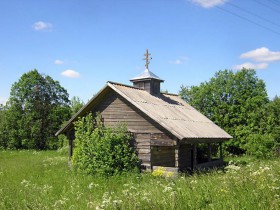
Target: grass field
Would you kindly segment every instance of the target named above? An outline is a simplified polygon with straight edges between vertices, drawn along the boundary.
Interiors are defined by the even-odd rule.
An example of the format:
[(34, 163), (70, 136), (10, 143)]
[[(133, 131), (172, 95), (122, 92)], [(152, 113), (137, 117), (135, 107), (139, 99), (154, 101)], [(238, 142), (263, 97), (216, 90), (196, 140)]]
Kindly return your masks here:
[(280, 159), (268, 160), (256, 160), (252, 158), (245, 157), (241, 158), (232, 158), (231, 162), (236, 163), (228, 166), (226, 170), (188, 176), (181, 176), (174, 178), (155, 177), (150, 174), (132, 174), (108, 178), (87, 176), (79, 174), (75, 174), (67, 168), (67, 158), (55, 151), (45, 151), (41, 152), (31, 151), (0, 151), (0, 209), (280, 209)]

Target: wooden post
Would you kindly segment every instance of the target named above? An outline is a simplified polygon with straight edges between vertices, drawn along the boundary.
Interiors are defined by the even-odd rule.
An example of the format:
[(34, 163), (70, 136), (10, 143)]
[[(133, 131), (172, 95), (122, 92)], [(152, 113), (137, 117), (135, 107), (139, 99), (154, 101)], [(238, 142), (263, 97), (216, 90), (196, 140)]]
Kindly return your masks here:
[(207, 151), (207, 156), (208, 162), (211, 162), (211, 143), (207, 143), (208, 148)]
[(152, 150), (153, 148), (151, 145), (151, 133), (150, 135), (149, 142), (150, 156), (150, 171), (153, 171), (153, 154), (152, 156), (153, 152)]
[(193, 144), (193, 150), (192, 148), (193, 152), (192, 155), (193, 153), (192, 160), (192, 170), (194, 170), (196, 168), (197, 164), (197, 145), (195, 144)]
[(71, 135), (71, 131), (68, 131), (67, 133), (67, 137), (69, 145), (68, 154), (69, 155), (68, 158), (68, 166), (71, 167), (71, 160), (73, 153), (73, 139)]
[(220, 156), (220, 160), (223, 161), (223, 157), (222, 148), (222, 142), (219, 142)]
[(178, 169), (179, 165), (179, 145), (178, 143), (175, 147), (175, 167), (177, 167)]

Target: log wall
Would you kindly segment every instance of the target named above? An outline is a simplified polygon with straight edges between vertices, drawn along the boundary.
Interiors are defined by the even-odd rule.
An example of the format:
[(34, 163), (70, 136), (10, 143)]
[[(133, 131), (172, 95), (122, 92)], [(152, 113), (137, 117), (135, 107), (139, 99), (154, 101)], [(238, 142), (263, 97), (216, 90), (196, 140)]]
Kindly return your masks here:
[(100, 112), (103, 118), (104, 124), (106, 126), (115, 126), (121, 123), (125, 123), (129, 131), (133, 132), (136, 149), (139, 158), (143, 167), (150, 170), (152, 165), (151, 160), (151, 146), (162, 146), (167, 148), (162, 149), (160, 153), (155, 153), (155, 163), (159, 163), (162, 164), (167, 163), (166, 167), (167, 166), (174, 166), (174, 149), (171, 151), (169, 148), (176, 144), (176, 141), (172, 139), (167, 135), (162, 132), (164, 132), (162, 128), (158, 127), (158, 125), (129, 103), (123, 98), (116, 93), (112, 91), (105, 95), (98, 105), (92, 108), (92, 113)]

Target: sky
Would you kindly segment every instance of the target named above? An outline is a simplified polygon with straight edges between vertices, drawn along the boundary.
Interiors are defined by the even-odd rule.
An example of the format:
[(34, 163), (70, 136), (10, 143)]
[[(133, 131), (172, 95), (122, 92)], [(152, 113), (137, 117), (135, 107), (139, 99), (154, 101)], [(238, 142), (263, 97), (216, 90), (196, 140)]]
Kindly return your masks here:
[(130, 85), (129, 80), (145, 70), (144, 52), (148, 49), (152, 58), (148, 69), (165, 81), (160, 88), (171, 93), (178, 93), (181, 85), (189, 86), (198, 85), (202, 82), (208, 81), (218, 70), (231, 69), (236, 72), (243, 67), (252, 68), (257, 71), (257, 76), (265, 82), (270, 100), (280, 92), (280, 0), (126, 0), (11, 0), (7, 1), (1, 0), (0, 5), (0, 103), (5, 103), (9, 97), (10, 90), (13, 83), (17, 82), (22, 74), (34, 69), (45, 75), (49, 75), (68, 91), (70, 98), (77, 96), (85, 102), (105, 86), (107, 80)]

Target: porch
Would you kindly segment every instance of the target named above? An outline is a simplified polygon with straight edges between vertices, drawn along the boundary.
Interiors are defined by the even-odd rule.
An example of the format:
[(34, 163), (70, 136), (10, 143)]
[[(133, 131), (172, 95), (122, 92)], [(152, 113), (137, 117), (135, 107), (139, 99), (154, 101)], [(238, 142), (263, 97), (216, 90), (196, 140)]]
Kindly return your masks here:
[(221, 167), (223, 163), (222, 142), (206, 143), (192, 143), (192, 144), (185, 142), (180, 142), (180, 144), (173, 146), (166, 147), (154, 146), (151, 147), (151, 169), (154, 170), (159, 167), (162, 167), (165, 171), (178, 172), (191, 172), (195, 170), (210, 169), (210, 168)]

